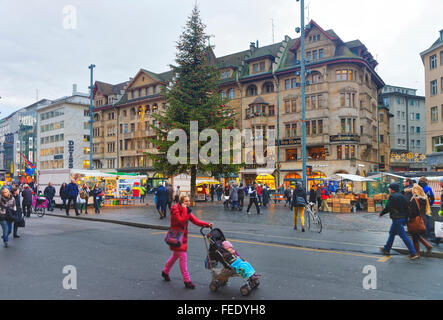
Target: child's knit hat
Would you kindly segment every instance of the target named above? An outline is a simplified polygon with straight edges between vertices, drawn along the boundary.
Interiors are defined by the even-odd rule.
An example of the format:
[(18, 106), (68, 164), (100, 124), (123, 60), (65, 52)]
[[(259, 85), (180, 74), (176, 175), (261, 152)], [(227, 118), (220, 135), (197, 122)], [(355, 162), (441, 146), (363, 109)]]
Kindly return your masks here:
[(233, 247), (233, 245), (228, 241), (223, 241), (222, 246), (224, 249), (228, 249)]

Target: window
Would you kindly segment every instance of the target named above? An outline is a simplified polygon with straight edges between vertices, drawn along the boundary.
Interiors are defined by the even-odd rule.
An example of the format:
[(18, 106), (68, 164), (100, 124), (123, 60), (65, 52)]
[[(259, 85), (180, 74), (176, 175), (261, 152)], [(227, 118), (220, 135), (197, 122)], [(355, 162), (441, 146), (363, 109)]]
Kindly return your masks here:
[(400, 132), (401, 130), (401, 126), (399, 125), (397, 125), (397, 132)]
[(431, 110), (431, 122), (437, 122), (438, 120), (438, 108), (436, 107), (432, 107)]
[(420, 115), (418, 112), (416, 115), (416, 120), (420, 120)]
[(312, 135), (316, 135), (317, 133), (317, 122), (318, 121), (314, 120), (312, 122)]
[(254, 73), (259, 72), (259, 64), (257, 63), (255, 64), (253, 64), (253, 71)]
[(221, 78), (224, 79), (225, 79), (226, 75), (225, 76), (225, 72), (222, 72), (221, 74)]
[(431, 70), (436, 68), (437, 66), (437, 55), (432, 55), (430, 58), (430, 68)]
[(283, 103), (285, 103), (285, 113), (290, 113), (290, 102), (291, 101), (287, 100)]
[(319, 59), (322, 59), (324, 56), (324, 49), (319, 49)]
[(400, 111), (397, 111), (397, 117), (400, 118)]
[(380, 135), (380, 142), (383, 143), (384, 143), (384, 135)]
[(297, 84), (296, 78), (292, 78), (294, 79), (291, 79), (291, 88), (296, 88)]
[(415, 133), (415, 127), (413, 126), (411, 126), (411, 131), (410, 129), (412, 135), (413, 134)]
[(285, 135), (287, 138), (291, 137), (291, 126), (290, 124), (286, 124), (285, 127)]
[(440, 54), (440, 65), (443, 65), (443, 51), (441, 51)]
[(410, 115), (410, 120), (413, 121), (414, 119), (414, 115), (412, 112)]
[(421, 144), (421, 141), (420, 140), (416, 140), (416, 145), (418, 148)]
[(234, 99), (235, 97), (235, 91), (234, 89), (230, 89), (228, 92), (229, 97), (230, 99)]
[(317, 73), (313, 75), (312, 76), (312, 83), (319, 83), (321, 80), (321, 75)]
[(317, 50), (313, 50), (312, 56), (313, 54), (313, 60), (317, 60), (318, 58), (318, 51)]
[(311, 59), (311, 52), (307, 52), (306, 55), (306, 60), (308, 63)]
[(340, 99), (341, 107), (355, 107), (355, 93), (341, 93), (340, 95)]
[(401, 120), (402, 118), (404, 121), (405, 117), (405, 112), (402, 112)]
[(260, 62), (260, 71), (264, 71), (265, 69), (265, 62)]
[(289, 90), (290, 88), (290, 80), (288, 79), (286, 80), (285, 81), (285, 90)]
[(295, 113), (297, 109), (297, 100), (291, 100), (291, 102), (292, 112)]
[(384, 117), (383, 113), (380, 113), (379, 116), (379, 121), (382, 122), (384, 121)]
[(343, 149), (341, 145), (338, 145), (337, 148), (337, 158), (338, 160), (342, 159), (342, 155)]
[(269, 82), (265, 83), (265, 84), (263, 88), (264, 93), (270, 93), (274, 92), (274, 87), (272, 83)]
[(275, 114), (275, 110), (274, 106), (269, 106), (268, 109), (268, 115), (270, 116), (274, 116)]
[(323, 120), (318, 120), (318, 134), (323, 134)]
[(229, 69), (227, 72), (226, 70), (226, 78), (230, 78), (231, 76)]
[(413, 147), (414, 149), (415, 145), (415, 140), (411, 140), (411, 147)]
[(443, 152), (443, 136), (438, 136), (440, 137), (432, 137), (432, 151), (435, 152)]
[(306, 123), (306, 135), (309, 136), (310, 134), (310, 123), (308, 120)]
[(346, 119), (341, 119), (341, 133), (345, 133), (346, 131)]
[(431, 81), (430, 85), (431, 95), (436, 95), (437, 93), (437, 80), (432, 80), (434, 81)]
[(286, 161), (297, 161), (297, 149), (286, 149)]
[(224, 90), (222, 90), (221, 93), (221, 98), (224, 99), (226, 98), (226, 95)]
[(292, 133), (292, 137), (296, 137), (297, 135), (297, 124), (296, 123), (294, 124), (291, 125), (292, 130), (291, 133)]
[(247, 88), (246, 95), (247, 96), (253, 96), (257, 95), (257, 87), (255, 85), (251, 85)]
[(406, 129), (405, 125), (402, 125), (402, 132), (405, 132), (406, 130)]

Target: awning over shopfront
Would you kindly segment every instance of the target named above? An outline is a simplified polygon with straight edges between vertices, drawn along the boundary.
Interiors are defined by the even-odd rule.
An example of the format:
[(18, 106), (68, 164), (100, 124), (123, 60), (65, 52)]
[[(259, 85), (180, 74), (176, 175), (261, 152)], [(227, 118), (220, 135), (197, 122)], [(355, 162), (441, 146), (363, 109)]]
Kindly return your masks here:
[(257, 174), (255, 175), (267, 174), (271, 175), (274, 173), (275, 169), (273, 168), (259, 168), (255, 169), (245, 169), (240, 171), (240, 173), (245, 174)]
[(349, 174), (335, 174), (331, 176), (324, 179), (327, 180), (332, 180), (337, 181), (344, 180), (348, 180), (356, 182), (371, 182), (375, 181), (374, 179), (366, 178), (361, 176)]

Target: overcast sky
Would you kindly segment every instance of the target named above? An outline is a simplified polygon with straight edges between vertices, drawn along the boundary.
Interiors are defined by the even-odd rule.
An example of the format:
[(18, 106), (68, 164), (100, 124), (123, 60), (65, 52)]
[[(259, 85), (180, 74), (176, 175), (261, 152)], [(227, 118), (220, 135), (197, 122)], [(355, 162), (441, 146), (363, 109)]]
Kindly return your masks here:
[[(92, 63), (96, 65), (94, 79), (112, 83), (120, 83), (134, 76), (141, 67), (156, 72), (168, 71), (168, 64), (173, 63), (175, 56), (175, 44), (196, 0), (32, 0), (0, 0), (0, 118), (36, 101), (37, 89), (39, 98), (54, 99), (72, 94), (72, 84), (77, 83), (79, 91), (87, 93), (90, 79), (88, 66)], [(326, 30), (333, 29), (344, 42), (360, 39), (379, 62), (377, 71), (386, 84), (417, 88), (420, 95), (424, 95), (424, 70), (419, 53), (429, 48), (439, 35), (439, 30), (443, 29), (443, 0), (304, 0), (309, 9), (305, 14)], [(294, 28), (300, 25), (300, 4), (295, 0), (198, 0), (203, 21), (207, 26), (206, 32), (214, 36), (210, 42), (216, 46), (215, 55), (220, 56), (248, 49), (251, 41), (259, 40), (260, 46), (272, 44), (272, 18), (275, 26), (275, 43), (283, 40), (284, 36), (297, 37)], [(69, 6), (75, 7), (77, 19), (76, 29), (65, 29), (73, 13)]]

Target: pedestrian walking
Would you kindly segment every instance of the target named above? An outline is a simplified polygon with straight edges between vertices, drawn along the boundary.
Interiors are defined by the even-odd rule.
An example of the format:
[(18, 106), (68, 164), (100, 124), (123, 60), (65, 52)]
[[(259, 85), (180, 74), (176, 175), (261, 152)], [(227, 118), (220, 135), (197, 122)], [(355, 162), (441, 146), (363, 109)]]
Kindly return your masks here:
[(95, 184), (91, 192), (92, 197), (93, 195), (93, 200), (95, 211), (96, 214), (100, 214), (100, 210), (103, 197), (103, 190), (96, 184)]
[(212, 186), (211, 184), (210, 189), (211, 202), (214, 202), (215, 186), (213, 184)]
[(231, 202), (231, 210), (238, 209), (239, 206), (238, 201), (238, 189), (236, 184), (234, 184), (231, 189), (230, 193), (229, 198)]
[(80, 215), (82, 214), (86, 206), (86, 202), (85, 198), (82, 197), (84, 191), (82, 190), (81, 189), (76, 199), (78, 208)]
[(216, 189), (217, 200), (220, 204), (221, 201), (221, 198), (223, 193), (223, 189), (221, 185), (219, 184)]
[[(17, 188), (12, 188), (12, 195), (14, 199), (16, 208), (15, 211), (14, 215), (15, 219), (14, 220), (10, 220), (8, 224), (8, 234), (10, 234), (12, 229), (13, 231), (13, 237), (16, 238), (20, 238), (20, 237), (17, 232), (18, 230), (19, 224), (23, 219), (23, 215), (21, 203), (20, 190)], [(13, 222), (13, 226), (12, 228), (12, 224)]]
[(238, 199), (239, 207), (239, 211), (242, 211), (244, 205), (244, 201), (245, 195), (244, 188), (242, 183), (240, 183), (240, 185), (238, 189)]
[(405, 196), (400, 193), (400, 189), (399, 185), (395, 183), (391, 183), (388, 188), (390, 194), (389, 199), (385, 208), (378, 216), (381, 217), (389, 212), (392, 223), (389, 233), (389, 236), (386, 244), (384, 247), (380, 247), (381, 252), (386, 255), (390, 255), (390, 251), (391, 249), (396, 235), (400, 236), (403, 241), (407, 247), (409, 251), (409, 255), (408, 259), (413, 260), (419, 258), (415, 249), (411, 241), (407, 235), (404, 226), (406, 223), (406, 218), (408, 215), (409, 205), (408, 201)]
[(263, 202), (262, 195), (262, 189), (259, 183), (258, 185), (257, 183), (256, 188), (257, 198), (259, 206), (262, 206)]
[(179, 203), (180, 191), (180, 186), (177, 186), (175, 194), (175, 202), (176, 204)]
[(29, 185), (26, 184), (22, 187), (24, 187), (22, 194), (23, 199), (22, 202), (22, 207), (23, 213), (25, 217), (30, 217), (32, 210), (33, 196), (33, 192)]
[(289, 206), (290, 207), (291, 202), (291, 198), (292, 194), (291, 190), (289, 186), (287, 186), (284, 192), (285, 200), (286, 198), (285, 204), (285, 208), (288, 204)]
[(71, 179), (71, 183), (67, 185), (65, 190), (67, 198), (66, 215), (69, 216), (69, 212), (71, 204), (72, 202), (75, 212), (76, 216), (80, 215), (78, 211), (77, 201), (77, 197), (79, 193), (78, 185), (77, 184), (75, 179)]
[(166, 183), (166, 203), (168, 210), (169, 208), (169, 214), (171, 211), (172, 204), (173, 202), (173, 187), (168, 183)]
[(84, 205), (85, 213), (87, 216), (88, 212), (88, 206), (90, 194), (90, 189), (87, 183), (84, 183), (79, 193), (80, 193), (80, 197), (85, 200)]
[[(317, 208), (320, 208), (322, 204), (321, 193), (321, 186), (322, 185), (318, 184), (316, 189), (315, 196), (316, 201), (311, 201), (315, 203), (317, 203)], [(327, 206), (327, 201), (326, 204)], [(329, 211), (329, 208), (328, 209)]]
[(170, 228), (178, 231), (183, 232), (183, 240), (179, 248), (170, 246), (172, 254), (162, 270), (162, 276), (166, 281), (170, 281), (170, 272), (177, 259), (179, 259), (181, 273), (184, 281), (185, 287), (189, 289), (194, 289), (195, 287), (191, 280), (187, 266), (187, 255), (188, 233), (188, 225), (189, 221), (198, 226), (203, 227), (212, 227), (212, 224), (197, 219), (192, 213), (190, 206), (190, 200), (188, 196), (182, 195), (179, 199), (179, 203), (175, 205), (171, 208), (171, 224)]
[[(423, 190), (428, 199), (428, 200), (430, 207), (432, 207), (435, 201), (435, 197), (432, 188), (428, 185), (428, 181), (426, 177), (421, 177), (419, 180), (418, 184)], [(430, 209), (426, 211), (425, 221), (427, 231), (426, 233), (426, 237), (429, 238), (431, 233), (432, 228), (431, 225), (431, 211)]]
[[(441, 179), (440, 180), (440, 187), (442, 191), (441, 195), (440, 196), (440, 208), (438, 212), (438, 215), (441, 217), (443, 217), (443, 178)], [(436, 237), (430, 241), (434, 242), (438, 247), (441, 241), (441, 238), (438, 238)]]
[(412, 188), (415, 183), (415, 181), (411, 179), (408, 178), (403, 181), (403, 185), (404, 189), (402, 192), (402, 193), (406, 198), (407, 202), (408, 200), (408, 204), (410, 200), (411, 200), (412, 196)]
[(47, 187), (44, 190), (44, 195), (48, 201), (48, 211), (53, 211), (53, 199), (55, 195), (55, 189), (52, 184), (52, 182), (49, 182)]
[(166, 202), (167, 204), (166, 188), (161, 184), (163, 183), (159, 183), (156, 194), (157, 200), (156, 208), (160, 215), (160, 219), (166, 218)]
[(260, 208), (258, 203), (258, 199), (256, 187), (256, 183), (254, 182), (252, 186), (249, 188), (248, 193), (250, 198), (249, 203), (247, 210), (247, 214), (250, 214), (250, 209), (253, 203), (255, 205), (257, 212), (257, 214), (260, 214)]
[(145, 186), (142, 185), (140, 188), (140, 203), (145, 203), (145, 199), (147, 190), (146, 190)]
[(291, 208), (293, 209), (294, 215), (294, 230), (297, 230), (298, 215), (300, 218), (302, 228), (302, 232), (305, 232), (305, 221), (304, 216), (305, 208), (307, 204), (307, 195), (305, 190), (301, 182), (297, 181), (296, 184), (295, 188), (293, 191), (291, 203)]
[(2, 237), (4, 245), (4, 247), (8, 248), (8, 237), (10, 233), (9, 229), (8, 216), (9, 215), (11, 210), (14, 211), (16, 210), (16, 202), (8, 188), (5, 188), (1, 190), (0, 204), (0, 224), (2, 228), (3, 232), (3, 236)]
[(61, 210), (65, 210), (66, 208), (66, 204), (67, 196), (65, 191), (67, 184), (65, 183), (63, 183), (60, 188), (59, 193), (59, 195), (62, 201), (62, 205), (60, 209)]
[(315, 203), (317, 202), (316, 197), (316, 186), (314, 183), (311, 187), (309, 195), (309, 200), (311, 203)]
[[(414, 185), (412, 189), (412, 193), (413, 195), (410, 201), (409, 206), (408, 222), (412, 219), (420, 216), (424, 222), (427, 218), (427, 212), (430, 211), (430, 206), (428, 198), (423, 189), (420, 185)], [(420, 256), (420, 242), (425, 246), (427, 250), (427, 254), (430, 254), (433, 248), (431, 244), (425, 240), (425, 238), (420, 233), (410, 230), (408, 223), (408, 231), (412, 236), (414, 248), (418, 256)]]
[(328, 206), (327, 201), (330, 197), (330, 193), (328, 189), (325, 185), (322, 185), (321, 188), (321, 207), (319, 211), (329, 211), (329, 207)]

